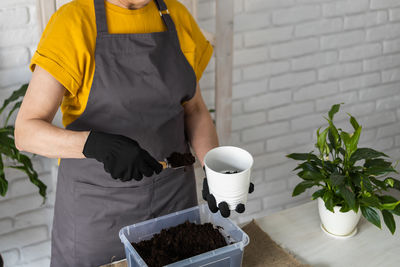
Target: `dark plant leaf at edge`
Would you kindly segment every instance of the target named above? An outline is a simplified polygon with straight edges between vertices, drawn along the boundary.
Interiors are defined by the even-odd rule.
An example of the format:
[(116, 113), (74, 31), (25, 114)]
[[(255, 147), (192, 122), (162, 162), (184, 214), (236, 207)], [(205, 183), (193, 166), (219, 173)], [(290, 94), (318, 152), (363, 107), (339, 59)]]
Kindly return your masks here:
[(385, 210), (382, 210), (381, 212), (385, 223), (388, 228), (392, 234), (392, 236), (395, 232), (396, 228), (396, 224), (394, 219), (393, 214)]
[(373, 208), (365, 206), (361, 206), (360, 208), (361, 208), (362, 215), (370, 222), (379, 228), (381, 228), (381, 223), (379, 215)]
[(333, 105), (328, 113), (329, 118), (332, 120), (333, 120), (335, 114), (339, 111), (340, 107), (341, 104), (337, 104)]
[(298, 195), (302, 193), (307, 189), (315, 185), (315, 182), (311, 181), (302, 181), (301, 183), (297, 184), (297, 185), (294, 189), (292, 195), (293, 197)]

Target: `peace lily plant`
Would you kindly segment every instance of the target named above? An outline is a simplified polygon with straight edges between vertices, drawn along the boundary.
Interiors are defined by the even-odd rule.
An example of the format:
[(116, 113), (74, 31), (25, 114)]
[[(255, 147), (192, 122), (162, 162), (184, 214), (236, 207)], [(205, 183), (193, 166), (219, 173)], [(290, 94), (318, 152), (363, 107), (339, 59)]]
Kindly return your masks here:
[[(317, 131), (317, 142), (315, 146), (318, 150), (318, 155), (312, 152), (306, 153), (294, 153), (286, 156), (292, 159), (302, 161), (294, 170), (300, 170), (297, 174), (303, 180), (294, 188), (292, 196), (297, 196), (313, 186), (319, 189), (312, 194), (312, 199), (318, 199), (329, 212), (328, 216), (334, 215), (331, 213), (337, 210), (336, 215), (347, 213), (359, 214), (360, 209), (363, 217), (376, 226), (381, 228), (380, 212), (388, 229), (394, 234), (396, 227), (394, 215), (400, 216), (400, 201), (392, 196), (383, 194), (391, 188), (400, 191), (400, 181), (389, 175), (397, 172), (385, 154), (370, 148), (357, 148), (362, 128), (354, 117), (349, 114), (351, 124), (354, 129), (354, 133), (349, 133), (335, 126), (333, 121), (334, 115), (340, 110), (340, 103), (332, 106), (326, 119), (329, 126), (322, 131), (320, 127)], [(360, 219), (360, 215), (354, 225), (354, 228)], [(320, 215), (323, 223), (323, 217), (320, 210)]]

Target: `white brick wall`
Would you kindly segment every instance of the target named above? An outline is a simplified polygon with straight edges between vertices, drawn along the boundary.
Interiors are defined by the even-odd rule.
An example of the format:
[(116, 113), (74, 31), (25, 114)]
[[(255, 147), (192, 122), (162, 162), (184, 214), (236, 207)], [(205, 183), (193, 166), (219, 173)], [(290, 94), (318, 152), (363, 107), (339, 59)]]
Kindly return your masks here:
[[(6, 169), (6, 177), (9, 182), (9, 189), (6, 198), (0, 197), (0, 252), (3, 256), (7, 267), (22, 266), (49, 266), (50, 254), (50, 237), (53, 209), (53, 185), (51, 169), (51, 162), (37, 156), (34, 160), (34, 166), (43, 182), (48, 186), (48, 201), (42, 206), (43, 199), (39, 195), (35, 186), (31, 184), (26, 176), (18, 170)], [(31, 48), (36, 46), (39, 38), (35, 4), (35, 0), (1, 0), (0, 5), (0, 103), (9, 96), (11, 92), (30, 80), (30, 72), (28, 66), (29, 61), (32, 55)]]
[[(230, 143), (249, 150), (255, 157), (254, 174), (253, 179), (256, 184), (255, 193), (250, 196), (247, 210), (243, 216), (234, 215), (235, 220), (242, 222), (302, 203), (310, 199), (307, 195), (291, 198), (291, 191), (300, 180), (292, 171), (296, 163), (284, 158), (285, 154), (312, 150), (315, 139), (315, 130), (326, 123), (322, 116), (326, 113), (332, 103), (345, 102), (344, 110), (351, 113), (357, 117), (364, 130), (361, 140), (362, 144), (386, 151), (395, 160), (400, 159), (400, 1), (393, 0), (235, 0), (235, 26), (234, 77), (233, 129), (234, 138)], [(210, 65), (201, 83), (203, 91), (210, 93), (213, 89), (212, 83), (206, 82), (214, 71)], [(212, 31), (214, 16), (201, 17), (200, 24)], [(338, 115), (339, 125), (346, 125), (345, 115)], [(209, 5), (216, 0), (201, 0), (200, 5)], [(211, 107), (214, 102), (207, 102)]]
[[(400, 158), (400, 1), (393, 0), (235, 0), (234, 68), (232, 138), (231, 143), (249, 150), (254, 155), (255, 161), (252, 178), (256, 185), (255, 192), (250, 196), (244, 215), (233, 214), (233, 220), (243, 222), (308, 201), (310, 193), (292, 199), (291, 190), (300, 180), (291, 171), (296, 164), (284, 157), (288, 152), (313, 150), (316, 129), (324, 123), (322, 116), (333, 103), (346, 102), (344, 109), (357, 117), (364, 128), (362, 143), (385, 151), (396, 160)], [(6, 266), (49, 266), (50, 236), (54, 197), (54, 162), (38, 158), (34, 164), (49, 188), (49, 201), (43, 206), (36, 190), (21, 173), (14, 170), (6, 170), (10, 181), (10, 190), (7, 197), (0, 199), (0, 250), (6, 261)], [(0, 0), (0, 101), (6, 97), (21, 84), (30, 80), (28, 62), (38, 41), (35, 5), (35, 0)], [(202, 26), (210, 31), (214, 31), (215, 19), (214, 0), (199, 0), (199, 19)], [(204, 98), (211, 108), (214, 104), (214, 60), (212, 60), (201, 81)], [(201, 187), (202, 171), (198, 170), (198, 186)], [(343, 125), (345, 116), (341, 115), (339, 124)]]

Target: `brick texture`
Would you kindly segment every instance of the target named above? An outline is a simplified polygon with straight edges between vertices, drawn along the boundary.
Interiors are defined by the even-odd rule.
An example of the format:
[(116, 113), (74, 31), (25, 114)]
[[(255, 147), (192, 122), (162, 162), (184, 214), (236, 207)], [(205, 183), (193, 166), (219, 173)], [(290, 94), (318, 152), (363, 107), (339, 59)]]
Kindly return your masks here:
[[(38, 192), (37, 187), (30, 182), (23, 172), (13, 169), (6, 169), (5, 173), (9, 183), (9, 189), (6, 197), (0, 197), (0, 252), (4, 259), (6, 267), (17, 266), (49, 266), (50, 248), (50, 237), (54, 200), (50, 196), (53, 190), (53, 179), (50, 171), (55, 162), (37, 156), (33, 161), (34, 168), (39, 174), (40, 179), (47, 185), (49, 199), (44, 203)], [(0, 4), (0, 103), (23, 83), (28, 82), (31, 76), (28, 66), (32, 53), (40, 37), (37, 24), (35, 0), (2, 0)], [(2, 123), (4, 118), (1, 118)]]
[[(309, 201), (310, 193), (292, 199), (291, 191), (300, 180), (291, 171), (296, 164), (283, 156), (291, 152), (301, 152), (313, 149), (316, 129), (326, 123), (324, 117), (331, 104), (345, 102), (343, 110), (357, 117), (363, 128), (361, 142), (363, 146), (369, 146), (385, 151), (396, 161), (400, 158), (400, 6), (399, 0), (244, 0), (234, 4), (242, 4), (242, 8), (235, 18), (234, 31), (240, 45), (234, 46), (235, 72), (241, 75), (234, 78), (233, 129), (237, 143), (230, 143), (249, 150), (255, 157), (255, 164), (253, 170), (256, 193), (249, 197), (249, 208), (245, 214), (232, 217), (240, 223)], [(347, 127), (346, 113), (337, 117), (339, 125)], [(213, 73), (212, 66), (208, 66), (206, 73)], [(208, 19), (199, 21), (200, 25), (209, 23)], [(219, 0), (202, 0), (208, 3), (214, 3)], [(258, 84), (260, 88), (252, 88)], [(250, 123), (247, 119), (255, 120)], [(207, 103), (210, 107), (214, 103)], [(263, 16), (264, 22), (260, 21)]]

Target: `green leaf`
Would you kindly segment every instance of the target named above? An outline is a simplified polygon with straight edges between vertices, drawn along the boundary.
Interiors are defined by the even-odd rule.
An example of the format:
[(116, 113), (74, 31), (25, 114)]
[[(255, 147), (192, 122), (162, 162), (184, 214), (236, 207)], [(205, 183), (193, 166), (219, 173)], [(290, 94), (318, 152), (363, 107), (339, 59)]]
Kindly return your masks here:
[(315, 155), (311, 153), (291, 153), (293, 154), (286, 155), (286, 157), (296, 160), (306, 160), (317, 159), (319, 158)]
[(387, 155), (383, 153), (370, 148), (359, 148), (351, 155), (350, 160), (350, 161), (355, 162), (362, 159), (371, 159), (381, 157), (388, 157)]
[(340, 145), (340, 138), (339, 133), (337, 129), (331, 120), (328, 120), (329, 124), (329, 127), (328, 138), (331, 144), (333, 149), (336, 150)]
[(318, 136), (317, 143), (317, 144), (321, 154), (327, 154), (326, 151), (326, 139), (328, 132), (329, 128), (327, 128)]
[(3, 159), (2, 161), (2, 156), (0, 153), (0, 195), (4, 197), (6, 195), (8, 188), (8, 182), (5, 177), (4, 168)]
[(381, 223), (379, 215), (373, 208), (366, 206), (360, 206), (362, 214), (367, 220), (379, 228), (381, 228)]
[(331, 121), (332, 120), (333, 120), (335, 114), (339, 111), (340, 107), (341, 104), (336, 104), (334, 105), (333, 105), (328, 113), (328, 115)]
[(304, 179), (305, 180), (309, 180), (320, 181), (324, 179), (325, 178), (321, 173), (307, 170), (305, 170), (298, 173), (298, 175), (299, 177)]
[(340, 154), (344, 157), (345, 157), (346, 153), (346, 151), (341, 147), (339, 147), (338, 150)]
[(19, 109), (22, 103), (22, 101), (20, 101), (16, 103), (15, 104), (11, 110), (10, 111), (5, 121), (4, 125), (7, 125), (9, 121), (10, 117), (11, 117), (15, 110)]
[(399, 216), (400, 216), (400, 205), (398, 205), (395, 209), (391, 210), (388, 211), (391, 212), (391, 213), (396, 215)]
[(360, 200), (361, 202), (367, 206), (374, 207), (379, 209), (381, 205), (380, 201), (379, 201), (378, 197), (374, 196), (370, 196), (372, 197), (362, 197)]
[(399, 190), (400, 190), (400, 181), (394, 178), (390, 177), (389, 177), (385, 179), (385, 183), (389, 185), (393, 188)]
[(298, 195), (304, 192), (306, 189), (311, 187), (315, 185), (315, 182), (311, 181), (303, 181), (297, 185), (294, 189), (292, 195), (293, 197)]
[(357, 147), (359, 140), (362, 128), (361, 126), (357, 128), (353, 134), (350, 139), (350, 143), (349, 150), (350, 150), (349, 154), (351, 157), (351, 155), (357, 148)]
[(361, 179), (361, 174), (357, 173), (356, 173), (352, 175), (350, 175), (350, 179), (351, 178), (353, 184), (358, 187), (361, 188), (361, 184), (363, 181)]
[(340, 212), (344, 213), (350, 211), (351, 210), (349, 206), (345, 204), (340, 208)]
[(385, 183), (391, 187), (393, 187), (395, 182), (393, 178), (386, 178), (384, 181)]
[(331, 149), (331, 150), (335, 150), (338, 145), (337, 143), (337, 139), (333, 136), (331, 128), (329, 128), (328, 135), (328, 139), (330, 143), (329, 145)]
[[(392, 203), (397, 203), (398, 201), (395, 197), (388, 195), (381, 195), (383, 196), (378, 196), (382, 203), (384, 203), (381, 205), (384, 205)], [(400, 205), (396, 205), (395, 208), (391, 209), (386, 209), (390, 212), (398, 216), (400, 216)]]
[(372, 192), (374, 189), (372, 185), (371, 180), (367, 177), (369, 176), (364, 176), (362, 180), (362, 181), (364, 188), (365, 189), (369, 192)]
[(343, 141), (345, 145), (347, 151), (351, 150), (350, 149), (350, 145), (351, 139), (350, 135), (346, 132), (342, 131), (340, 134), (341, 138)]
[(18, 151), (15, 147), (14, 143), (13, 142), (11, 147), (10, 145), (10, 149), (12, 150), (12, 154), (10, 155), (10, 159), (11, 158), (22, 164), (23, 165), (9, 166), (7, 167), (12, 168), (20, 170), (26, 173), (31, 183), (32, 183), (37, 186), (39, 190), (39, 193), (43, 198), (45, 202), (46, 196), (46, 192), (47, 186), (38, 178), (38, 174), (37, 173), (34, 169), (31, 161), (30, 158), (23, 154)]
[[(379, 198), (382, 202), (384, 204), (390, 203), (394, 203), (398, 201), (395, 197), (388, 195), (381, 195), (383, 196), (379, 196)], [(396, 215), (400, 216), (400, 205), (397, 205), (394, 209), (390, 210), (390, 208), (388, 211)]]
[(393, 235), (396, 229), (396, 224), (393, 216), (392, 213), (389, 212), (385, 210), (382, 210), (381, 212), (385, 223), (388, 228), (392, 234)]
[(0, 109), (0, 115), (4, 110), (10, 103), (19, 99), (19, 98), (24, 96), (27, 90), (28, 86), (28, 84), (24, 84), (17, 90), (12, 93), (12, 95), (3, 102), (3, 106)]
[(377, 179), (372, 176), (369, 177), (369, 178), (372, 183), (381, 188), (385, 190), (386, 190), (387, 187), (385, 182), (381, 181)]
[(345, 179), (345, 176), (337, 173), (332, 173), (330, 176), (330, 178), (332, 186), (339, 186), (343, 184)]
[(321, 197), (322, 198), (326, 190), (325, 188), (318, 190), (312, 194), (312, 200), (314, 200)]
[(324, 161), (324, 168), (325, 168), (331, 172), (333, 172), (337, 171), (336, 169), (336, 165), (332, 164), (332, 162), (330, 161)]
[(396, 208), (400, 203), (400, 199), (399, 201), (391, 203), (387, 203), (381, 204), (382, 209), (388, 210), (392, 210)]
[(298, 165), (294, 170), (302, 169), (303, 170), (307, 170), (315, 172), (319, 172), (320, 171), (318, 167), (317, 167), (315, 163), (313, 164), (312, 162), (306, 161), (308, 162), (304, 162)]
[(394, 197), (389, 195), (382, 195), (377, 197), (379, 197), (379, 198), (382, 202), (383, 203), (391, 203), (399, 201)]
[(363, 172), (365, 173), (363, 174), (376, 176), (390, 173), (396, 173), (397, 171), (392, 167), (373, 166), (372, 166), (368, 168)]
[(32, 171), (26, 166), (8, 166), (11, 168), (17, 169), (22, 171), (26, 173), (32, 183), (37, 186), (39, 190), (39, 194), (44, 198), (44, 201), (46, 198), (46, 192), (47, 186), (39, 179), (38, 178), (38, 173), (37, 175), (36, 171)]
[(18, 158), (19, 162), (23, 163), (25, 167), (26, 167), (33, 172), (34, 172), (32, 163), (30, 159), (30, 158), (23, 154), (19, 153), (18, 154)]
[(4, 197), (6, 195), (8, 188), (8, 181), (4, 178), (6, 177), (0, 177), (0, 195)]
[(350, 117), (350, 122), (354, 129), (355, 130), (357, 130), (360, 126), (355, 118), (355, 116), (354, 118), (351, 114), (347, 113)]
[(367, 168), (374, 166), (389, 167), (393, 164), (392, 163), (384, 160), (385, 159), (380, 158), (376, 158), (374, 159), (366, 159), (364, 165), (362, 165), (366, 168)]
[(327, 190), (324, 194), (322, 198), (325, 204), (325, 206), (329, 211), (334, 212), (333, 206), (334, 208), (333, 199), (333, 195), (332, 191)]
[(334, 159), (332, 162), (332, 164), (336, 166), (344, 162), (343, 161), (342, 159), (338, 157), (339, 158)]
[(353, 192), (348, 189), (345, 185), (341, 185), (340, 187), (339, 185), (339, 191), (341, 195), (345, 201), (351, 209), (355, 209), (355, 196)]
[[(14, 126), (6, 126), (0, 129), (0, 195), (4, 196), (7, 191), (8, 183), (5, 178), (4, 171), (4, 167), (1, 156), (7, 157), (11, 159), (12, 164), (19, 164), (17, 165), (6, 166), (10, 168), (18, 169), (26, 173), (32, 183), (38, 187), (40, 195), (42, 195), (45, 201), (46, 195), (46, 185), (38, 178), (38, 174), (34, 169), (31, 162), (30, 158), (23, 154), (15, 147), (14, 138)], [(16, 102), (7, 116), (5, 122), (8, 123), (8, 121), (14, 112), (20, 107), (21, 103), (22, 102), (17, 100), (24, 96), (28, 88), (28, 84), (24, 84), (17, 90), (12, 93), (12, 95), (3, 102), (3, 105), (0, 109), (0, 115), (8, 105), (16, 101)]]

